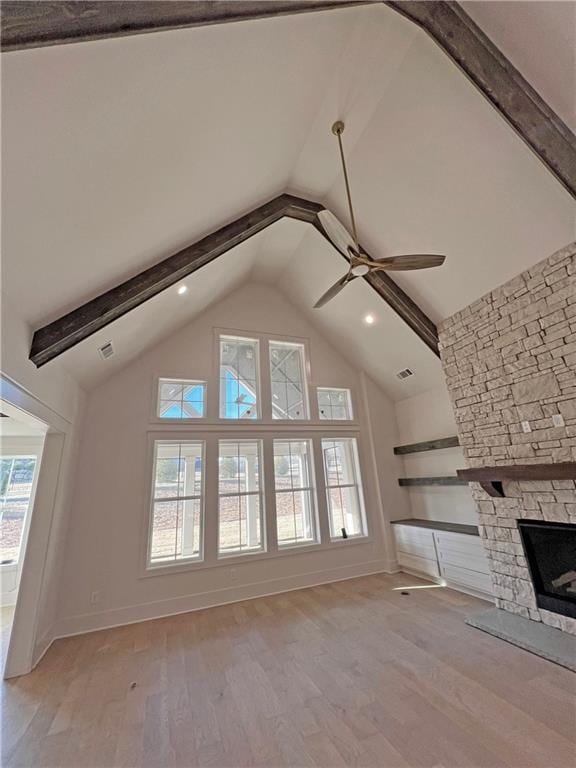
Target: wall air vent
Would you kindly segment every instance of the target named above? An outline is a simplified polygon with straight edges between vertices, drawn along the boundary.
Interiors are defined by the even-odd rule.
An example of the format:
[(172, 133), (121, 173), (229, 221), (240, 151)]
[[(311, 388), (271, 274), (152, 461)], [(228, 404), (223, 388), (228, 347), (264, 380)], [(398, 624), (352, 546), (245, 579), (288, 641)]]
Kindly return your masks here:
[(112, 342), (108, 341), (97, 349), (102, 359), (106, 360), (113, 356), (115, 352)]
[(403, 380), (414, 375), (413, 371), (409, 368), (405, 368), (397, 373), (396, 375), (398, 379)]

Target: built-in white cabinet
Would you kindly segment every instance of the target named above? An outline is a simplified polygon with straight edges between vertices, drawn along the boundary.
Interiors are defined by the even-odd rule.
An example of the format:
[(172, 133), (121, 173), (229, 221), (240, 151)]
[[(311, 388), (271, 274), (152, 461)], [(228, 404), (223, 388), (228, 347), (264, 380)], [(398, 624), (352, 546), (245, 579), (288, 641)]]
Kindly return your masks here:
[[(446, 581), (453, 588), (482, 595), (491, 596), (492, 590), (488, 561), (479, 536), (466, 532), (450, 531), (432, 528), (432, 523), (426, 520), (426, 527), (420, 527), (413, 522), (394, 523), (393, 527), (396, 544), (398, 562), (402, 570)], [(471, 526), (461, 526), (466, 531)]]
[(398, 561), (401, 567), (438, 578), (440, 574), (433, 534), (433, 531), (408, 525), (394, 525)]

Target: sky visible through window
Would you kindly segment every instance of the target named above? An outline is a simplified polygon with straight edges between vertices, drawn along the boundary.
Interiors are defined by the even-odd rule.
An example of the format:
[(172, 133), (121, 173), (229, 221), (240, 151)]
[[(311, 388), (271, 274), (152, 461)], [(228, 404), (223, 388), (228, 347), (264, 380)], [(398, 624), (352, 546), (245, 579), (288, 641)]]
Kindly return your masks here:
[(162, 418), (173, 419), (203, 418), (205, 414), (205, 398), (206, 386), (204, 382), (188, 381), (175, 381), (161, 380), (160, 383), (158, 415)]

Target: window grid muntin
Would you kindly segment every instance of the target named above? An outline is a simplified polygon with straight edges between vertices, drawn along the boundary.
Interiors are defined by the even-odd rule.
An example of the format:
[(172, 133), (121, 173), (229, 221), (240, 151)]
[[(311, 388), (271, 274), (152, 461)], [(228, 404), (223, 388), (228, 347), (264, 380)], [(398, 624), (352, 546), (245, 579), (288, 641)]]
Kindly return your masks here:
[[(276, 498), (276, 526), (278, 546), (281, 549), (318, 543), (317, 501), (313, 470), (314, 465), (313, 458), (313, 448), (311, 439), (298, 439), (276, 438), (273, 441), (274, 473), (274, 490)], [(310, 538), (296, 536), (292, 539), (287, 541), (280, 538), (279, 525), (278, 496), (291, 494), (294, 520), (294, 533), (297, 529), (295, 506), (295, 493), (306, 495), (308, 499)], [(278, 444), (288, 444), (290, 488), (277, 488), (277, 482), (278, 474), (276, 470), (276, 448)], [(292, 446), (296, 444), (300, 444), (305, 446), (303, 466), (303, 473), (307, 476), (308, 484), (294, 487), (294, 474), (292, 468)], [(302, 521), (304, 529), (304, 506), (303, 504)]]
[[(262, 456), (262, 441), (258, 439), (245, 438), (235, 439), (226, 438), (218, 440), (218, 522), (217, 557), (222, 558), (261, 553), (266, 550), (266, 536), (264, 506), (264, 490)], [(246, 486), (248, 485), (248, 463), (246, 457), (242, 452), (242, 445), (255, 447), (256, 470), (255, 475), (258, 489), (252, 490), (241, 490), (241, 473), (237, 472), (238, 490), (222, 492), (221, 488), (222, 478), (221, 472), (222, 458), (235, 458), (237, 462), (243, 460)], [(223, 530), (221, 499), (238, 499), (238, 528), (239, 532), (238, 539), (239, 544), (223, 547), (221, 538)], [(242, 508), (241, 500), (255, 498), (257, 509), (257, 513), (253, 522), (257, 530), (258, 536), (258, 544), (254, 545), (247, 544), (243, 546), (242, 523)], [(236, 445), (237, 449), (234, 457), (222, 455), (222, 447)], [(245, 519), (246, 539), (249, 539), (249, 509), (246, 505), (245, 512)]]
[[(353, 421), (353, 414), (351, 392), (349, 388), (323, 387), (316, 387), (317, 396), (318, 414), (319, 420), (338, 421)], [(335, 402), (335, 399), (343, 396), (344, 403)], [(338, 410), (342, 410), (344, 413), (343, 417), (336, 415)], [(326, 397), (329, 401), (325, 403), (320, 402), (322, 397)]]
[[(150, 530), (147, 560), (149, 568), (189, 561), (199, 561), (203, 560), (204, 530), (205, 464), (205, 442), (200, 440), (155, 440), (154, 451), (151, 510), (150, 517)], [(200, 458), (200, 479), (195, 463), (192, 480), (194, 491), (198, 485), (198, 493), (175, 493), (161, 496), (157, 495), (158, 483), (159, 450), (178, 445), (177, 468), (177, 489), (186, 485), (186, 459), (191, 457), (182, 456), (182, 446), (196, 447), (200, 451), (193, 457), (196, 462)], [(157, 505), (175, 504), (177, 509), (174, 529), (174, 553), (172, 557), (167, 556), (153, 556), (155, 536), (162, 526), (155, 525)], [(196, 526), (196, 510), (193, 515), (192, 540), (197, 543), (197, 548), (192, 548), (192, 554), (184, 554), (185, 547), (183, 541), (186, 510), (185, 506), (190, 502), (198, 502), (193, 506), (198, 508), (198, 522)], [(160, 457), (163, 462), (177, 457)], [(181, 481), (182, 465), (184, 465), (184, 477)]]
[[(160, 378), (158, 384), (158, 390), (156, 416), (161, 419), (166, 420), (185, 421), (205, 418), (206, 414), (206, 401), (207, 385), (206, 381), (200, 380), (176, 379)], [(185, 396), (185, 389), (199, 389), (201, 393), (200, 398), (188, 399)], [(168, 397), (164, 396), (165, 388), (171, 385), (175, 387), (180, 387), (181, 391), (172, 397)], [(180, 410), (180, 414), (168, 415), (162, 413), (163, 406), (169, 409), (173, 408)], [(186, 405), (197, 406), (202, 406), (196, 409), (198, 413), (186, 413)]]
[[(332, 438), (328, 437), (321, 440), (322, 448), (325, 485), (331, 540), (342, 538), (341, 529), (346, 529), (347, 538), (361, 537), (366, 535), (366, 528), (361, 487), (357, 442), (356, 438), (350, 437), (341, 438), (336, 437)], [(337, 451), (336, 446), (339, 442), (349, 446), (348, 450), (350, 461), (349, 472), (353, 478), (353, 482), (341, 482), (339, 462), (334, 460), (337, 482), (331, 482), (327, 459), (329, 451), (333, 451), (337, 459)], [(349, 533), (345, 516), (342, 490), (354, 490), (354, 508), (352, 512), (347, 514), (351, 515), (358, 531), (353, 533)], [(343, 524), (338, 528), (334, 522), (335, 512), (332, 502), (332, 491), (337, 491), (340, 498), (340, 514)], [(329, 444), (328, 448), (324, 447)]]
[[(306, 354), (305, 345), (301, 343), (276, 340), (270, 339), (268, 343), (270, 372), (269, 370), (272, 414), (273, 420), (307, 420), (309, 416), (308, 399), (306, 375)], [(297, 379), (291, 378), (284, 366), (291, 358), (297, 360), (296, 373)], [(290, 386), (298, 393), (296, 401), (291, 405), (289, 396)], [(274, 352), (280, 353), (285, 352), (284, 357), (278, 362), (274, 361)], [(276, 372), (282, 372), (284, 380), (275, 378)], [(282, 407), (282, 391), (284, 395), (284, 407)]]
[[(258, 339), (249, 337), (221, 334), (219, 338), (218, 350), (219, 354), (218, 384), (219, 388), (219, 418), (229, 421), (251, 421), (259, 419), (261, 414), (260, 391), (260, 343)], [(225, 345), (236, 346), (235, 362), (238, 363), (238, 349), (242, 347), (252, 348), (254, 365), (253, 376), (240, 381), (241, 377), (239, 370), (234, 370), (232, 363), (223, 363), (223, 356), (225, 352)], [(236, 387), (236, 403), (228, 402), (228, 389)], [(241, 414), (243, 402), (249, 407)], [(226, 373), (235, 378), (235, 382), (229, 380)], [(246, 394), (240, 392), (241, 387), (246, 390)], [(236, 415), (232, 412), (236, 405)]]

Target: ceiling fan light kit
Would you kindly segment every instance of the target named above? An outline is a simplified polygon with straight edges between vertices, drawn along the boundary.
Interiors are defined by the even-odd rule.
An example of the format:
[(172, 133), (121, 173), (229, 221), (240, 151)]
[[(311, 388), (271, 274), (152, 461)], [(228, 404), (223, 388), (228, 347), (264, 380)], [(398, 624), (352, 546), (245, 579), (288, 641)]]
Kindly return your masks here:
[(318, 214), (318, 218), (327, 238), (338, 251), (349, 260), (349, 267), (348, 272), (326, 291), (316, 303), (313, 308), (321, 308), (337, 295), (350, 281), (377, 271), (403, 271), (425, 269), (441, 266), (445, 260), (444, 255), (426, 254), (404, 255), (379, 259), (372, 259), (359, 246), (350, 186), (342, 140), (342, 135), (346, 125), (341, 121), (336, 121), (332, 126), (332, 133), (337, 137), (346, 192), (352, 235), (347, 230), (334, 215), (327, 210), (323, 210)]

